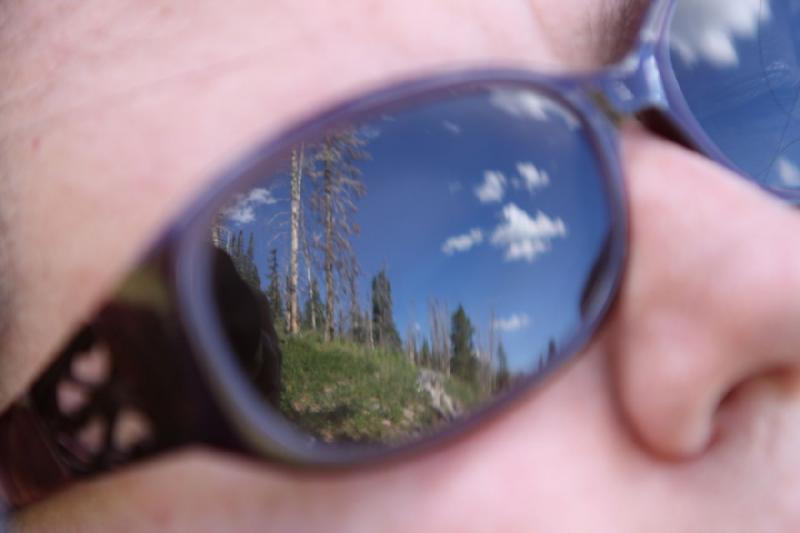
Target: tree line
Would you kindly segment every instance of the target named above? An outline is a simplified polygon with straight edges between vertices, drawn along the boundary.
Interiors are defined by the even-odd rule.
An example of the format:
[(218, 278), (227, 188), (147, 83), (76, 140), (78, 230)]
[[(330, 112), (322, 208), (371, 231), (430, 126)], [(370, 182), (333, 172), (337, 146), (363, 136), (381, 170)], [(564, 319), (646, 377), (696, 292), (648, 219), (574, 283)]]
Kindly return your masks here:
[[(477, 330), (463, 306), (459, 305), (453, 313), (449, 313), (445, 305), (433, 298), (428, 303), (428, 335), (421, 335), (417, 324), (410, 324), (403, 341), (395, 323), (391, 282), (385, 268), (371, 278), (369, 305), (363, 310), (356, 304), (352, 304), (347, 315), (342, 309), (335, 316), (333, 331), (329, 339), (336, 338), (370, 347), (403, 353), (416, 365), (456, 376), (464, 381), (495, 391), (508, 385), (512, 377), (508, 367), (508, 358), (502, 339), (495, 342), (491, 339), (493, 328), (490, 328), (489, 347), (476, 345)], [(289, 276), (281, 275), (277, 247), (269, 250), (267, 285), (263, 291), (268, 300), (277, 330), (285, 334), (292, 334), (290, 303)], [(324, 337), (327, 329), (326, 314), (328, 309), (316, 278), (312, 273), (309, 290), (298, 313), (298, 333), (313, 333)], [(243, 246), (244, 236), (241, 230), (231, 241), (232, 245), (224, 248), (230, 255), (239, 274), (254, 290), (262, 291), (260, 274), (254, 259), (253, 234), (248, 235), (247, 246)]]
[[(288, 210), (276, 212), (267, 222), (272, 239), (268, 249), (267, 274), (268, 284), (262, 291), (260, 274), (256, 265), (253, 232), (245, 236), (242, 230), (223, 236), (222, 223), (218, 218), (212, 231), (214, 243), (229, 254), (240, 276), (254, 290), (263, 292), (269, 301), (276, 329), (284, 334), (316, 333), (326, 342), (338, 338), (367, 346), (405, 353), (414, 364), (457, 376), (463, 380), (489, 390), (505, 387), (511, 380), (505, 348), (494, 333), (494, 316), (489, 329), (488, 346), (475, 345), (476, 329), (461, 304), (451, 315), (443, 304), (432, 298), (428, 303), (428, 336), (420, 337), (417, 324), (411, 324), (403, 342), (395, 324), (391, 284), (385, 267), (373, 275), (369, 284), (370, 294), (366, 305), (361, 306), (357, 288), (361, 270), (352, 241), (361, 231), (354, 219), (359, 201), (367, 192), (358, 163), (370, 158), (364, 137), (355, 129), (343, 129), (325, 136), (316, 146), (299, 145), (291, 151), (288, 171), (289, 191)], [(277, 245), (272, 245), (282, 237), (285, 242), (286, 267), (281, 271)]]

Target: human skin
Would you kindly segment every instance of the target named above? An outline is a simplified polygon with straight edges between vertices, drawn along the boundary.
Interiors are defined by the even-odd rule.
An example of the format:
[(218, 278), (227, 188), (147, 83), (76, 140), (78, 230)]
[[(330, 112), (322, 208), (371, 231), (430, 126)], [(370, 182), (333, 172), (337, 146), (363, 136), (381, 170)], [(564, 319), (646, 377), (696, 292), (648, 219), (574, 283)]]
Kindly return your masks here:
[[(189, 448), (68, 489), (21, 512), (17, 518), (22, 531), (414, 531), (787, 532), (800, 530), (800, 391), (800, 213), (705, 158), (629, 123), (620, 132), (630, 211), (630, 251), (622, 289), (612, 312), (586, 350), (545, 385), (487, 424), (438, 450), (382, 467), (336, 475), (286, 472), (257, 461)], [(364, 0), (119, 2), (88, 0), (83, 3), (0, 1), (0, 215), (6, 292), (0, 365), (0, 406), (22, 393), (70, 331), (101, 301), (145, 246), (225, 165), (252, 144), (326, 104), (392, 80), (455, 65), (511, 65), (540, 70), (584, 69), (597, 65), (617, 52), (605, 32), (617, 0), (468, 0), (381, 2)]]

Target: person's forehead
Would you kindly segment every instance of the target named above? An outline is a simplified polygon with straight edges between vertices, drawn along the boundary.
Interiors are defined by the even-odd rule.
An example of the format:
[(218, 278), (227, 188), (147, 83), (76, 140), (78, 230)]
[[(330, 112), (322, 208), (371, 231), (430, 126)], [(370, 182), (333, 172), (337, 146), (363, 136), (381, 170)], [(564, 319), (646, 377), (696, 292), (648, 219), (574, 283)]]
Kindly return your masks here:
[(111, 100), (135, 91), (159, 91), (159, 86), (193, 76), (242, 75), (252, 66), (271, 78), (271, 87), (289, 86), (297, 96), (297, 86), (312, 94), (335, 94), (339, 86), (382, 81), (409, 71), (480, 62), (521, 64), (542, 69), (591, 67), (618, 54), (647, 0), (511, 0), (500, 2), (465, 0), (382, 2), (373, 0), (274, 2), (244, 0), (222, 4), (215, 2), (144, 3), (128, 1), (106, 3), (95, 0), (79, 4), (65, 3), (58, 8), (36, 4), (6, 4), (6, 23), (0, 35), (0, 64), (6, 84), (0, 86), (4, 113), (0, 133), (23, 123), (101, 100)]
[[(0, 163), (0, 190), (8, 191), (0, 201), (12, 255), (14, 315), (36, 318), (11, 328), (13, 343), (0, 352), (0, 375), (13, 376), (30, 366), (24, 359), (50, 353), (61, 337), (97, 302), (165, 223), (226, 163), (257, 140), (330, 101), (379, 84), (444, 67), (506, 64), (541, 69), (584, 68), (611, 54), (624, 0), (510, 0), (499, 2), (464, 0), (381, 2), (376, 0), (269, 2), (259, 0), (155, 2), (89, 0), (80, 4), (7, 3), (0, 43), (0, 148), (7, 155)], [(33, 370), (25, 370), (17, 383), (27, 383)]]

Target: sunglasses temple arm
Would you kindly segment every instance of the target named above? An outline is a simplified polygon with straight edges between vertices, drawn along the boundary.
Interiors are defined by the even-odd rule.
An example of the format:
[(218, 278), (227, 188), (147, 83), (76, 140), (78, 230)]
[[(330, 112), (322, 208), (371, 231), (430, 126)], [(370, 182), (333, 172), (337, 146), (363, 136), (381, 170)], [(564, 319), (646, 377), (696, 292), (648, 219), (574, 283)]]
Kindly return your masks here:
[(25, 403), (16, 403), (0, 417), (0, 456), (3, 460), (0, 464), (0, 496), (5, 504), (13, 508), (35, 501), (70, 481), (74, 477), (65, 466), (59, 461), (55, 443), (49, 438), (39, 422), (35, 413)]
[[(148, 283), (141, 284), (142, 267), (132, 273), (115, 296), (103, 306), (92, 320), (79, 330), (33, 385), (25, 397), (0, 416), (0, 503), (4, 498), (11, 509), (32, 503), (76, 479), (94, 475), (188, 444), (206, 445), (231, 450), (240, 448), (206, 383), (179, 324), (165, 276), (154, 272), (152, 262), (146, 268)], [(132, 294), (152, 295), (157, 287), (164, 296), (157, 305), (143, 297), (132, 298)]]

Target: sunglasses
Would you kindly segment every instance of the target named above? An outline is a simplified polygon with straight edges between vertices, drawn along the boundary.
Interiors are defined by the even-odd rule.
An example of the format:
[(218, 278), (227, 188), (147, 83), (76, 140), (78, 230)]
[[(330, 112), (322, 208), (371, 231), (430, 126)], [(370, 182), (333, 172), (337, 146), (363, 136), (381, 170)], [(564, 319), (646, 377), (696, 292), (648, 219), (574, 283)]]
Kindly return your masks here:
[(699, 152), (790, 203), (800, 204), (800, 65), (797, 60), (800, 0), (714, 2), (663, 0), (651, 5), (634, 51), (615, 66), (591, 74), (552, 77), (517, 70), (483, 70), (441, 74), (375, 91), (323, 112), (254, 150), (230, 169), (168, 229), (112, 296), (66, 345), (26, 395), (0, 418), (0, 477), (5, 498), (13, 507), (28, 504), (69, 483), (181, 446), (202, 444), (295, 467), (333, 469), (373, 463), (435, 446), (474, 427), (533, 389), (585, 347), (612, 305), (623, 275), (627, 244), (627, 217), (616, 125), (633, 116), (673, 140)]

